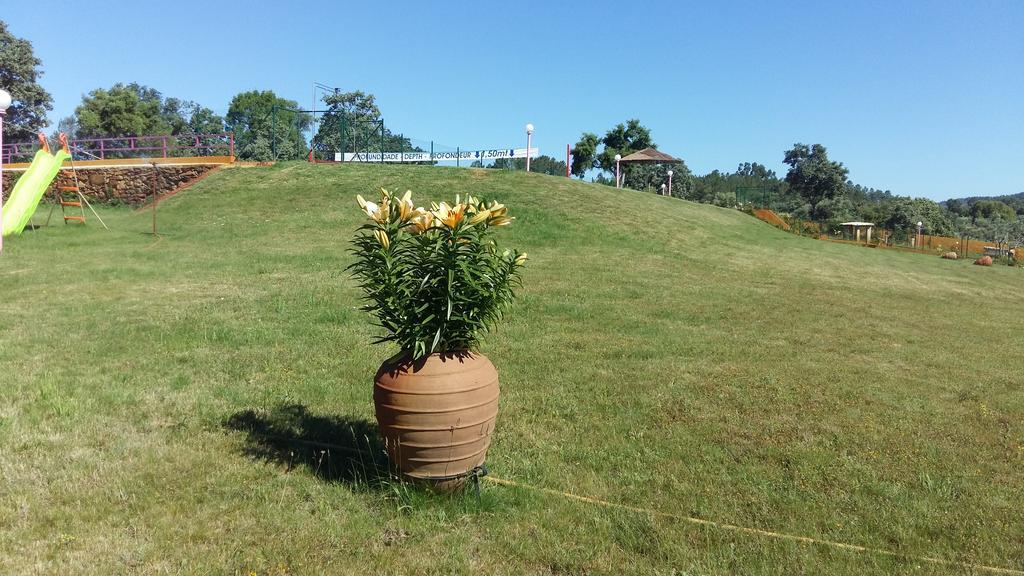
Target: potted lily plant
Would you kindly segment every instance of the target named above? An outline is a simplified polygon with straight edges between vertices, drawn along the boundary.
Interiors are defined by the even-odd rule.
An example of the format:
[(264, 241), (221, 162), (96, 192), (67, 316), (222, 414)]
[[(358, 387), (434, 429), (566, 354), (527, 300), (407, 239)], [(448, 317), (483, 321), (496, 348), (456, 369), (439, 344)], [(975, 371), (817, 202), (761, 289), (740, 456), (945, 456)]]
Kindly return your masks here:
[(492, 237), (495, 229), (513, 223), (504, 204), (456, 196), (454, 203), (433, 203), (429, 209), (414, 207), (410, 191), (399, 198), (382, 188), (379, 204), (357, 196), (357, 203), (371, 220), (359, 228), (353, 242), (354, 263), (350, 266), (364, 294), (364, 309), (374, 316), (383, 333), (376, 342), (394, 342), (400, 351), (381, 365), (375, 377), (374, 400), (376, 417), (391, 464), (405, 476), (446, 488), (455, 486), (484, 463), (496, 420), (499, 396), (498, 374), (491, 361), (477, 350), (483, 333), (492, 328), (512, 301), (527, 254), (512, 250), (500, 250)]

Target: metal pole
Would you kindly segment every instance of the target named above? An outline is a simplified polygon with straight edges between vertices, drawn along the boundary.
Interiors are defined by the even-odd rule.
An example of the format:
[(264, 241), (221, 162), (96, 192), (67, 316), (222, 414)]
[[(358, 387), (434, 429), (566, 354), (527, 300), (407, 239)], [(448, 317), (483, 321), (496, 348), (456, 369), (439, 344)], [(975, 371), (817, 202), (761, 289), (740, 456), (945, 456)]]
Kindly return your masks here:
[(668, 176), (668, 195), (672, 197), (672, 181), (673, 175), (672, 171), (669, 171)]
[(569, 178), (570, 176), (570, 163), (571, 149), (569, 143), (566, 146), (566, 177)]
[(383, 164), (384, 160), (385, 148), (385, 138), (384, 123), (383, 119), (380, 120), (381, 152), (381, 163)]
[(616, 188), (620, 188), (621, 186), (620, 169), (620, 161), (616, 159)]
[(158, 199), (156, 189), (156, 173), (157, 167), (155, 161), (152, 165), (153, 171), (151, 177), (151, 189), (153, 197), (152, 208), (152, 232), (153, 236), (157, 236), (157, 205)]
[(530, 173), (531, 159), (530, 151), (532, 139), (532, 129), (528, 129), (527, 132), (528, 139), (527, 139), (526, 162), (526, 171)]
[(3, 229), (2, 225), (3, 207), (3, 181), (2, 177), (3, 171), (3, 162), (4, 158), (3, 151), (3, 124), (6, 114), (6, 110), (0, 110), (0, 253), (2, 253), (3, 245)]
[(434, 163), (434, 143), (431, 139), (430, 146), (430, 157), (431, 165), (435, 164)]
[(272, 154), (275, 160), (277, 160), (276, 143), (276, 110), (277, 108), (276, 103), (272, 105)]
[(460, 165), (460, 156), (461, 156), (459, 147), (457, 147), (457, 159), (456, 157), (457, 163), (457, 167), (461, 166)]

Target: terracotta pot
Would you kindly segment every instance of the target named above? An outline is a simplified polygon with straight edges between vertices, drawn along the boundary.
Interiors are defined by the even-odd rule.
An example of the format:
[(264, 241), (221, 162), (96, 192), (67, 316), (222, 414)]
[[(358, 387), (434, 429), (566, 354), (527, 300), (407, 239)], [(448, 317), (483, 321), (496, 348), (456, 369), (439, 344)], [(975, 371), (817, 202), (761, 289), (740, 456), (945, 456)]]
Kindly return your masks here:
[(377, 422), (392, 465), (408, 477), (439, 484), (441, 488), (451, 488), (462, 482), (451, 479), (469, 472), (484, 462), (494, 428), (499, 399), (498, 374), (492, 363), (483, 355), (465, 352), (450, 354), (435, 354), (414, 362), (407, 359), (384, 363), (375, 376), (374, 399)]

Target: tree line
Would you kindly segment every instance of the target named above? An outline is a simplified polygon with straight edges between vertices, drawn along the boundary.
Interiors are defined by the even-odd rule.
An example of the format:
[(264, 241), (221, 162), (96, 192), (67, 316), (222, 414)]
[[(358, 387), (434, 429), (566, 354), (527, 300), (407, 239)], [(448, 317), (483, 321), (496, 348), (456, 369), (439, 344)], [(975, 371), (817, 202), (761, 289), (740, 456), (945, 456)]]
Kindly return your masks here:
[[(1012, 196), (956, 199), (941, 203), (925, 198), (914, 198), (859, 185), (850, 180), (848, 167), (830, 158), (824, 145), (797, 143), (783, 154), (782, 161), (789, 169), (782, 177), (758, 162), (741, 163), (732, 173), (715, 170), (703, 175), (694, 175), (682, 160), (677, 163), (657, 165), (620, 164), (623, 187), (654, 192), (667, 182), (667, 169), (673, 169), (671, 196), (726, 207), (765, 207), (786, 215), (795, 220), (815, 223), (825, 233), (839, 230), (843, 221), (869, 221), (891, 232), (895, 241), (905, 240), (916, 233), (919, 221), (923, 233), (940, 236), (967, 237), (991, 241), (1004, 248), (1024, 245), (1024, 193)], [(657, 148), (650, 131), (635, 118), (606, 130), (603, 137), (585, 131), (572, 149), (572, 174), (582, 179), (591, 173), (593, 182), (614, 185), (615, 155), (625, 156), (648, 147)]]

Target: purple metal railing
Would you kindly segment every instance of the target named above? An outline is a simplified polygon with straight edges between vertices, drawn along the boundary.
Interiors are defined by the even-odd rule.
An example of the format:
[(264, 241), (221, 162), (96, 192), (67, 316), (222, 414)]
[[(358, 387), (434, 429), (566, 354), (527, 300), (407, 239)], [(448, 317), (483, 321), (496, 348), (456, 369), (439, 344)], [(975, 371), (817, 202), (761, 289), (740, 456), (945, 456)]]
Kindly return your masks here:
[[(147, 136), (77, 139), (69, 141), (69, 145), (76, 159), (81, 160), (121, 158), (203, 156), (226, 155), (234, 157), (234, 137), (232, 132), (214, 134)], [(4, 163), (30, 161), (32, 156), (39, 147), (38, 142), (5, 144), (0, 151), (0, 159)]]

